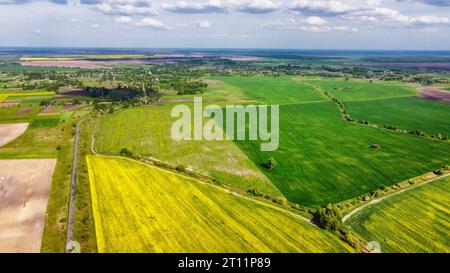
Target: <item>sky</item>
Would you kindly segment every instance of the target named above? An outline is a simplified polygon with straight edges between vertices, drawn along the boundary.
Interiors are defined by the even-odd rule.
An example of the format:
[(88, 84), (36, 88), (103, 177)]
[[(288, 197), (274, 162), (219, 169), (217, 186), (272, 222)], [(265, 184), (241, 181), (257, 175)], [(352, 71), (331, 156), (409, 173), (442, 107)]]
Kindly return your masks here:
[(450, 0), (245, 0), (186, 0), (182, 1), (174, 0), (0, 0), (0, 46), (47, 47), (111, 47), (144, 48), (268, 48), (293, 49), (426, 50), (450, 50)]

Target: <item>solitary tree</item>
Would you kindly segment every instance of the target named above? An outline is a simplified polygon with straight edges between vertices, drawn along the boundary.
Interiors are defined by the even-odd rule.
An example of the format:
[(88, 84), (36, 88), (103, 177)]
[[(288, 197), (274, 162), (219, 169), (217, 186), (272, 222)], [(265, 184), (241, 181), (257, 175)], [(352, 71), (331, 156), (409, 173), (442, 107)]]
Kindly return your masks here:
[(271, 170), (275, 168), (276, 167), (276, 163), (275, 159), (271, 157), (271, 159), (270, 157), (264, 165), (267, 169)]

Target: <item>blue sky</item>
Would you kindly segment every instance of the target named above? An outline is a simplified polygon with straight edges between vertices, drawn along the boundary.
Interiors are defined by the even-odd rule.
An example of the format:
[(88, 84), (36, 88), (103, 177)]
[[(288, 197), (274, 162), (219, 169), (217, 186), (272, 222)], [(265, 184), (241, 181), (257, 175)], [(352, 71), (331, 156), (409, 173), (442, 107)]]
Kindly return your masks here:
[(43, 46), (66, 47), (142, 47), (241, 48), (337, 49), (450, 50), (450, 0), (242, 0), (188, 0), (182, 1), (162, 0), (0, 0), (0, 46)]

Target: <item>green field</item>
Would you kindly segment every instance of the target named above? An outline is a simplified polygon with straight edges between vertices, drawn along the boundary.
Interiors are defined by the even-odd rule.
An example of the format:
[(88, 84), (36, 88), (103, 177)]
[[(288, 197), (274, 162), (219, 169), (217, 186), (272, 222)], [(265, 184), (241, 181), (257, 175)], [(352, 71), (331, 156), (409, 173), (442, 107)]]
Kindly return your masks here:
[(450, 135), (450, 105), (445, 103), (438, 102), (410, 97), (412, 98), (398, 98), (364, 101), (352, 102), (350, 101), (345, 103), (346, 108), (354, 120), (366, 120), (372, 123), (383, 125), (392, 125), (404, 130), (413, 131), (419, 129), (429, 134), (435, 134)]
[(281, 104), (300, 103), (316, 101), (326, 101), (328, 98), (318, 91), (312, 86), (301, 82), (291, 77), (265, 77), (261, 76), (249, 77), (244, 77), (235, 76), (231, 77), (214, 77), (214, 80), (222, 81), (230, 85), (239, 90), (248, 97), (261, 103), (268, 104)]
[(380, 203), (367, 208), (353, 216), (348, 220), (348, 224), (367, 241), (379, 241), (383, 252), (417, 252), (430, 253), (439, 252), (450, 253), (450, 239), (449, 235), (450, 225), (450, 178), (445, 178), (426, 185), (423, 185), (416, 188), (389, 198)]
[(157, 106), (136, 108), (125, 110), (113, 115), (105, 117), (102, 122), (95, 140), (97, 150), (103, 154), (118, 155), (121, 148), (127, 148), (133, 152), (146, 156), (150, 156), (177, 165), (183, 165), (194, 170), (211, 176), (224, 183), (241, 187), (245, 190), (255, 188), (266, 193), (279, 195), (278, 191), (270, 182), (235, 144), (231, 141), (174, 141), (171, 137), (171, 127), (174, 120), (170, 115), (172, 108), (169, 104), (165, 106)]
[[(333, 103), (329, 102), (320, 103), (280, 106), (280, 145), (277, 151), (264, 153), (259, 151), (259, 143), (250, 141), (236, 141), (237, 145), (253, 160), (274, 184), (290, 201), (305, 205), (315, 206), (338, 202), (367, 193), (373, 190), (423, 174), (449, 163), (450, 144), (363, 126), (344, 121)], [(277, 166), (272, 170), (268, 170), (261, 166), (270, 157), (276, 158)], [(381, 145), (380, 149), (371, 148), (372, 143)]]
[(39, 107), (35, 106), (19, 106), (21, 107), (16, 107), (0, 108), (0, 123), (12, 123), (31, 122), (32, 119), (39, 113), (40, 109)]
[[(209, 82), (206, 92), (196, 95), (202, 97), (204, 102), (216, 103), (221, 105), (225, 103), (250, 103), (255, 101), (245, 95), (241, 89), (226, 82), (212, 79), (208, 78), (203, 80)], [(193, 95), (178, 95), (176, 91), (170, 90), (163, 90), (164, 95), (163, 100), (167, 100), (169, 101), (173, 100), (177, 101), (178, 100), (193, 101)]]
[(407, 85), (393, 82), (387, 82), (375, 81), (371, 83), (367, 80), (352, 80), (346, 81), (340, 78), (332, 80), (325, 79), (315, 80), (305, 79), (304, 82), (318, 86), (334, 95), (338, 99), (343, 101), (352, 100), (366, 100), (387, 98), (400, 97), (405, 97), (418, 95), (417, 91)]
[(56, 127), (60, 122), (60, 118), (55, 118), (49, 117), (51, 118), (40, 118), (34, 119), (30, 125), (30, 128), (49, 128)]
[[(323, 95), (310, 84), (302, 84), (300, 78), (226, 77), (218, 77), (214, 80), (225, 82), (236, 91), (240, 90), (248, 97), (268, 103), (279, 103), (299, 102), (280, 106), (280, 148), (274, 152), (260, 152), (260, 143), (253, 141), (236, 141), (234, 144), (228, 141), (190, 141), (176, 142), (171, 139), (170, 129), (174, 119), (170, 118), (171, 105), (130, 109), (105, 118), (102, 123), (96, 137), (96, 146), (99, 152), (111, 155), (117, 155), (120, 149), (125, 147), (136, 153), (157, 158), (178, 165), (184, 165), (200, 172), (204, 172), (225, 183), (235, 185), (245, 189), (258, 188), (264, 192), (275, 193), (280, 192), (292, 202), (310, 206), (319, 206), (343, 201), (405, 180), (433, 170), (449, 163), (450, 146), (448, 143), (433, 141), (405, 134), (395, 133), (351, 123), (344, 121), (333, 102), (299, 103), (305, 97), (295, 87), (307, 86), (317, 99)], [(398, 96), (405, 92), (412, 92), (408, 87), (395, 88), (387, 91), (379, 86), (399, 87), (393, 83), (380, 84), (376, 83), (349, 82), (362, 88), (366, 86), (377, 86), (369, 92), (364, 93), (366, 97), (375, 97)], [(277, 167), (270, 171), (262, 166), (271, 156), (277, 160)], [(265, 92), (276, 85), (278, 92)], [(381, 145), (380, 149), (371, 148), (372, 143)], [(257, 96), (261, 93), (267, 95)]]
[(314, 226), (273, 206), (248, 200), (202, 182), (127, 159), (115, 157), (91, 156), (87, 157), (98, 247), (99, 252), (207, 252), (211, 253), (218, 252), (347, 252), (352, 250), (333, 235)]

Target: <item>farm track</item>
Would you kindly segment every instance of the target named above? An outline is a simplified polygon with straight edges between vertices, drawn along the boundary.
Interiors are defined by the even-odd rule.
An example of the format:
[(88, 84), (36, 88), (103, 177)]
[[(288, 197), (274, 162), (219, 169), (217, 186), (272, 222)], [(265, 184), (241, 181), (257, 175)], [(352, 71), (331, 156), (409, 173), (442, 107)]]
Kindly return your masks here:
[(66, 253), (70, 253), (72, 250), (73, 232), (73, 228), (75, 220), (75, 207), (76, 191), (77, 179), (78, 163), (79, 141), (79, 135), (81, 124), (87, 119), (83, 119), (77, 123), (74, 147), (73, 160), (73, 166), (71, 180), (71, 189), (69, 203), (68, 224), (67, 226)]
[(430, 183), (450, 176), (450, 173), (447, 173), (447, 174), (437, 177), (430, 179), (419, 184), (393, 193), (371, 201), (370, 202), (359, 207), (350, 212), (344, 216), (343, 215), (342, 222), (345, 222), (354, 215), (360, 212), (366, 208), (373, 205), (377, 204), (386, 199), (408, 191), (422, 186)]

